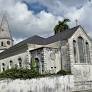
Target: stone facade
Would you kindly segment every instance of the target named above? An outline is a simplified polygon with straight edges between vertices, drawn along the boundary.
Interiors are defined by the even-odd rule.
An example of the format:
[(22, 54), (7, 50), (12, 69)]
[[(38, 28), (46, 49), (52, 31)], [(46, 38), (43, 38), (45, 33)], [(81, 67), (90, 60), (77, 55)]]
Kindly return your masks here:
[(31, 56), (31, 60), (33, 58), (34, 59), (38, 59), (38, 60), (39, 64), (38, 62), (39, 66), (39, 72), (42, 73), (57, 73), (61, 68), (60, 55), (60, 51), (58, 49), (54, 48), (44, 47), (45, 48), (40, 48), (36, 50), (30, 51)]
[[(89, 37), (88, 35), (87, 37), (87, 35), (82, 28), (79, 28), (75, 33), (68, 41), (69, 45), (70, 57), (71, 67), (71, 71), (74, 76), (75, 88), (76, 91), (85, 90), (87, 90), (92, 89), (92, 43)], [(79, 51), (78, 41), (78, 37), (82, 37), (84, 41), (84, 46), (86, 50), (86, 43), (89, 44), (89, 53), (90, 57), (89, 55), (90, 59), (90, 63), (87, 59), (87, 52), (84, 53), (84, 60), (85, 58), (84, 62), (81, 62), (80, 59), (80, 55), (81, 53)], [(77, 57), (77, 61), (75, 61), (73, 42), (74, 41), (76, 41), (76, 47)]]
[[(74, 68), (73, 70), (74, 65), (86, 64), (88, 64), (86, 65), (91, 64), (92, 60), (92, 53), (91, 48), (92, 44), (89, 37), (87, 35), (84, 30), (80, 27), (74, 32), (74, 33), (71, 37), (66, 40), (60, 41), (58, 41), (44, 45), (42, 44), (43, 45), (35, 44), (27, 43), (23, 45), (16, 45), (12, 47), (1, 53), (0, 58), (0, 70), (2, 71), (7, 69), (11, 67), (10, 66), (11, 60), (13, 64), (11, 65), (14, 67), (19, 67), (20, 61), (21, 63), (21, 67), (27, 68), (31, 68), (31, 63), (32, 59), (38, 59), (39, 63), (38, 64), (39, 68), (39, 72), (42, 73), (56, 73), (62, 69), (68, 71), (70, 71), (71, 70), (73, 74)], [(90, 63), (84, 62), (86, 63), (80, 63), (79, 56), (80, 52), (79, 54), (78, 43), (78, 37), (81, 36), (84, 40), (86, 44), (86, 41), (89, 45), (90, 61)], [(75, 61), (73, 41), (75, 40), (77, 44), (76, 47), (77, 48), (76, 51), (77, 55), (76, 55), (78, 62), (76, 63)], [(85, 56), (87, 60), (87, 55), (85, 55)], [(15, 49), (12, 49), (13, 48)]]
[[(2, 46), (0, 46), (0, 51), (4, 50), (6, 51), (1, 52), (0, 55), (0, 72), (4, 71), (5, 70), (10, 69), (14, 67), (21, 68), (30, 68), (35, 67), (36, 70), (38, 70), (38, 72), (42, 74), (49, 73), (56, 73), (61, 70), (70, 71), (74, 75), (75, 85), (77, 85), (76, 88), (77, 89), (81, 86), (78, 86), (85, 82), (84, 87), (91, 85), (92, 85), (92, 64), (92, 42), (90, 38), (81, 26), (77, 26), (79, 27), (75, 27), (67, 31), (60, 33), (48, 38), (44, 38), (37, 36), (32, 37), (21, 42), (13, 46), (12, 47), (13, 42), (11, 37), (9, 33), (9, 29), (4, 28), (6, 32), (3, 33), (4, 36), (8, 31), (8, 38), (2, 38), (2, 36), (1, 35), (0, 41)], [(34, 61), (36, 65), (32, 66), (32, 65)], [(4, 32), (1, 30), (0, 28), (0, 32)], [(7, 41), (9, 41), (10, 44), (9, 45)], [(5, 37), (7, 37), (6, 35)], [(6, 48), (7, 50), (5, 50)], [(82, 89), (81, 87), (80, 89)], [(88, 84), (89, 82), (89, 85)]]

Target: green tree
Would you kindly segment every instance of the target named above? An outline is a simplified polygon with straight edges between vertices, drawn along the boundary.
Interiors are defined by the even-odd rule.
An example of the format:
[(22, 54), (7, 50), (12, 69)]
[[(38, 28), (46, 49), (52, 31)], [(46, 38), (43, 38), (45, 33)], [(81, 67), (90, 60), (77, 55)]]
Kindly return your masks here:
[(59, 32), (66, 31), (64, 30), (69, 29), (69, 25), (67, 23), (71, 21), (68, 19), (64, 19), (63, 21), (59, 21), (58, 23), (54, 28), (54, 32), (55, 34)]

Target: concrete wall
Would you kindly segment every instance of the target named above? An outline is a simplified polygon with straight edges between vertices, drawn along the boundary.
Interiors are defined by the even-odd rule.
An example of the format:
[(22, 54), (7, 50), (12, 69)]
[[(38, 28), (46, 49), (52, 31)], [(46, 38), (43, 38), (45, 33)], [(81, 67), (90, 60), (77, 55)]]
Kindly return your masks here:
[(27, 80), (29, 79), (25, 80), (18, 80), (20, 79), (14, 80), (4, 80), (0, 81), (0, 92), (72, 92), (72, 91), (74, 87), (73, 77), (72, 75), (69, 75), (65, 76), (60, 76), (54, 77), (56, 76), (52, 77), (48, 77), (42, 78), (33, 79)]

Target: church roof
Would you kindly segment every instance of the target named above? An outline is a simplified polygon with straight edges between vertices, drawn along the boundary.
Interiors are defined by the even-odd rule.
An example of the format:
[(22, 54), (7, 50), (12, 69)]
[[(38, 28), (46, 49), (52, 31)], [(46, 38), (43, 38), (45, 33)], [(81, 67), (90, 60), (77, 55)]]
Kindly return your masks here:
[(77, 26), (72, 28), (58, 33), (50, 37), (49, 37), (46, 39), (47, 43), (47, 44), (52, 43), (57, 41), (61, 41), (69, 39), (73, 34), (76, 30), (77, 32), (77, 29), (81, 26), (79, 25)]
[(4, 58), (4, 55), (7, 54), (8, 55), (14, 51), (16, 51), (16, 49), (22, 46), (27, 44), (28, 43), (32, 44), (45, 45), (58, 41), (61, 41), (66, 40), (72, 36), (75, 31), (80, 27), (78, 26), (75, 27), (68, 30), (64, 31), (61, 32), (56, 34), (56, 35), (46, 38), (41, 37), (36, 35), (29, 38), (20, 42), (17, 44), (11, 47), (0, 53), (0, 59)]
[(80, 27), (80, 26), (81, 25), (77, 26), (68, 30), (64, 31), (63, 31), (52, 36), (47, 38), (44, 38), (36, 35), (28, 38), (28, 39), (25, 40), (19, 43), (20, 44), (24, 44), (28, 43), (42, 45), (46, 45), (50, 43), (54, 43), (53, 42), (66, 40), (71, 37), (76, 30)]
[(24, 44), (28, 43), (41, 45), (45, 44), (46, 40), (45, 38), (35, 35), (36, 36), (29, 37), (28, 39), (24, 40), (18, 44)]
[(44, 38), (36, 35), (28, 38), (29, 39), (24, 40), (13, 46), (10, 48), (18, 47), (24, 44), (30, 43), (31, 44), (45, 45), (50, 44), (48, 43), (53, 43), (53, 42), (66, 40), (72, 36), (75, 31), (80, 27), (78, 26), (75, 27), (65, 31), (63, 31), (52, 36), (47, 38)]

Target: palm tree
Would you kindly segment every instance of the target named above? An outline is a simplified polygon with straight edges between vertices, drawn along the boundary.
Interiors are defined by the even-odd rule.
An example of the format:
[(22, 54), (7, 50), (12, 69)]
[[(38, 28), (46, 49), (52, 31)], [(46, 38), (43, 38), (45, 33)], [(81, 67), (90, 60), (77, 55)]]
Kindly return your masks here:
[(59, 21), (58, 23), (54, 28), (54, 32), (55, 34), (59, 32), (66, 31), (64, 30), (69, 29), (69, 25), (66, 23), (71, 21), (68, 19), (64, 19), (63, 21)]

